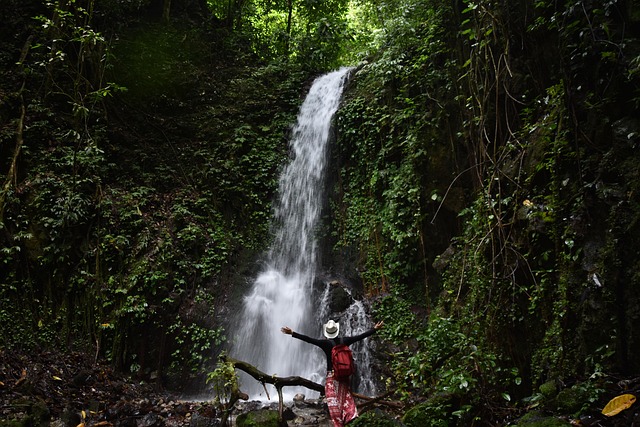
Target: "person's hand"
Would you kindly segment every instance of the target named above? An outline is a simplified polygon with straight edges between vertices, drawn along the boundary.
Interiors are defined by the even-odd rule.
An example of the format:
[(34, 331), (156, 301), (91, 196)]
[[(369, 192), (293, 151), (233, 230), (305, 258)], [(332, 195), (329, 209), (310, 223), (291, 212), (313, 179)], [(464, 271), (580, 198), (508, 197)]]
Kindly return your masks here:
[(374, 325), (374, 329), (377, 330), (381, 329), (384, 325), (384, 321), (380, 321), (378, 322)]
[(285, 326), (281, 328), (282, 333), (290, 335), (292, 335), (292, 331), (293, 332), (291, 328)]

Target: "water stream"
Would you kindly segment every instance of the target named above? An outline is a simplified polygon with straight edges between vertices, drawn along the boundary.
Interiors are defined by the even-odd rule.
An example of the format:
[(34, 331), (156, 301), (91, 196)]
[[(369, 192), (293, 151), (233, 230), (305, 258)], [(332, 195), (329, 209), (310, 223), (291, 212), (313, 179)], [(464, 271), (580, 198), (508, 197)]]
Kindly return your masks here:
[[(249, 362), (264, 372), (281, 376), (301, 376), (320, 383), (323, 379), (324, 361), (313, 347), (280, 332), (280, 328), (285, 325), (305, 334), (320, 337), (321, 328), (319, 322), (326, 304), (322, 301), (312, 301), (314, 279), (316, 275), (317, 245), (314, 234), (324, 200), (324, 187), (329, 139), (332, 119), (338, 108), (349, 68), (344, 68), (316, 78), (300, 109), (290, 143), (292, 160), (283, 171), (279, 183), (279, 196), (274, 209), (274, 241), (268, 253), (265, 267), (255, 280), (250, 292), (244, 299), (240, 325), (235, 334), (231, 353), (233, 357)], [(241, 389), (246, 392), (254, 399), (266, 399), (263, 386), (253, 379), (241, 377)], [(297, 392), (312, 395), (308, 389), (297, 390), (289, 387), (283, 390), (289, 396)], [(275, 392), (271, 390), (269, 394), (272, 398)]]

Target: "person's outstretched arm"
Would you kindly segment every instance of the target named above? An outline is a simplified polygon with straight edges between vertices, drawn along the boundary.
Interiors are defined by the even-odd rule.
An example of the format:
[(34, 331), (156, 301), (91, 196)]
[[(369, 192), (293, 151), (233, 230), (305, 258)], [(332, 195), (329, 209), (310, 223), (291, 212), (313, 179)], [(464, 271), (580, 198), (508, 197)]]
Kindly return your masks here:
[(381, 329), (384, 325), (384, 321), (380, 321), (375, 324), (373, 328), (361, 334), (349, 337), (345, 337), (343, 338), (343, 342), (348, 345), (349, 345), (356, 342), (368, 337), (374, 334), (377, 330)]
[(290, 328), (286, 326), (281, 328), (281, 332), (285, 334), (291, 335), (294, 338), (296, 338), (309, 343), (319, 346), (321, 346), (321, 341), (325, 341), (312, 338), (302, 334), (295, 332)]

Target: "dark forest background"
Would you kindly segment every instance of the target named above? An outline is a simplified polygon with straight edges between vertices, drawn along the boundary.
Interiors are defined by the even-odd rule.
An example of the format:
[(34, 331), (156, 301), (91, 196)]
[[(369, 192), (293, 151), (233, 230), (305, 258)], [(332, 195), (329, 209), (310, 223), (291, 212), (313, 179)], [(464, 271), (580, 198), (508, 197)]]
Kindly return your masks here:
[(635, 0), (444, 1), (440, 0), (133, 0), (3, 0), (0, 6), (0, 320), (0, 352), (83, 351), (137, 376), (160, 378), (162, 387), (181, 388), (198, 382), (213, 369), (228, 337), (226, 326), (269, 243), (271, 208), (280, 168), (288, 160), (287, 137), (307, 88), (317, 75), (347, 64), (354, 67), (336, 123), (331, 155), (330, 204), (320, 231), (324, 268), (357, 284), (376, 318), (385, 321), (376, 362), (388, 389), (417, 411), (406, 418), (429, 415), (429, 425), (467, 425), (543, 404), (568, 414), (579, 414), (634, 386), (640, 370), (640, 260), (640, 114), (640, 3)]

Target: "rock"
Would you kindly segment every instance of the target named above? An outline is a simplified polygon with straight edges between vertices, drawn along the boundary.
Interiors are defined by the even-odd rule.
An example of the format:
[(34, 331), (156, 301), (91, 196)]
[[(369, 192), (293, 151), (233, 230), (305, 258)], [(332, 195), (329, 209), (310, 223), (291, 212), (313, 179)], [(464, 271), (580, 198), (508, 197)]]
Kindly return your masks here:
[(89, 369), (84, 369), (74, 376), (72, 383), (78, 387), (90, 384), (94, 382), (94, 380), (92, 377), (92, 371), (88, 370)]
[(353, 298), (346, 289), (339, 284), (332, 284), (330, 292), (330, 306), (331, 312), (337, 313), (345, 311), (353, 302)]
[(589, 394), (586, 388), (578, 384), (572, 387), (564, 389), (559, 392), (556, 397), (556, 408), (562, 413), (574, 413), (578, 412), (589, 398)]
[(306, 396), (303, 394), (299, 394), (301, 393), (297, 394), (293, 397), (293, 401), (296, 402), (304, 402)]
[(202, 415), (198, 413), (194, 413), (191, 417), (189, 427), (216, 427), (220, 426), (220, 420), (214, 418), (210, 418)]
[(539, 388), (540, 393), (546, 398), (552, 398), (556, 396), (558, 392), (557, 387), (555, 380), (550, 380), (540, 385)]
[(178, 414), (182, 416), (184, 416), (190, 412), (189, 407), (183, 403), (181, 403), (176, 406), (175, 405), (174, 411)]
[(137, 427), (160, 427), (165, 425), (164, 419), (157, 414), (152, 412), (150, 412), (137, 422)]
[[(311, 400), (293, 402), (293, 409), (284, 410), (283, 417), (288, 421), (288, 426), (294, 426), (305, 427), (309, 426), (318, 427), (332, 427), (333, 425), (329, 418), (328, 410), (322, 400), (310, 399)], [(292, 411), (292, 418), (289, 419), (289, 415), (286, 414), (290, 411)]]
[(285, 408), (283, 411), (283, 420), (288, 421), (294, 420), (297, 416), (296, 415), (291, 409), (292, 408)]
[(255, 411), (252, 411), (239, 415), (236, 420), (236, 427), (280, 427), (278, 420), (278, 412), (273, 410), (259, 410)]
[(544, 414), (535, 411), (529, 413), (524, 416), (517, 422), (516, 427), (560, 427), (569, 426), (572, 425), (568, 422), (558, 418), (544, 415)]

